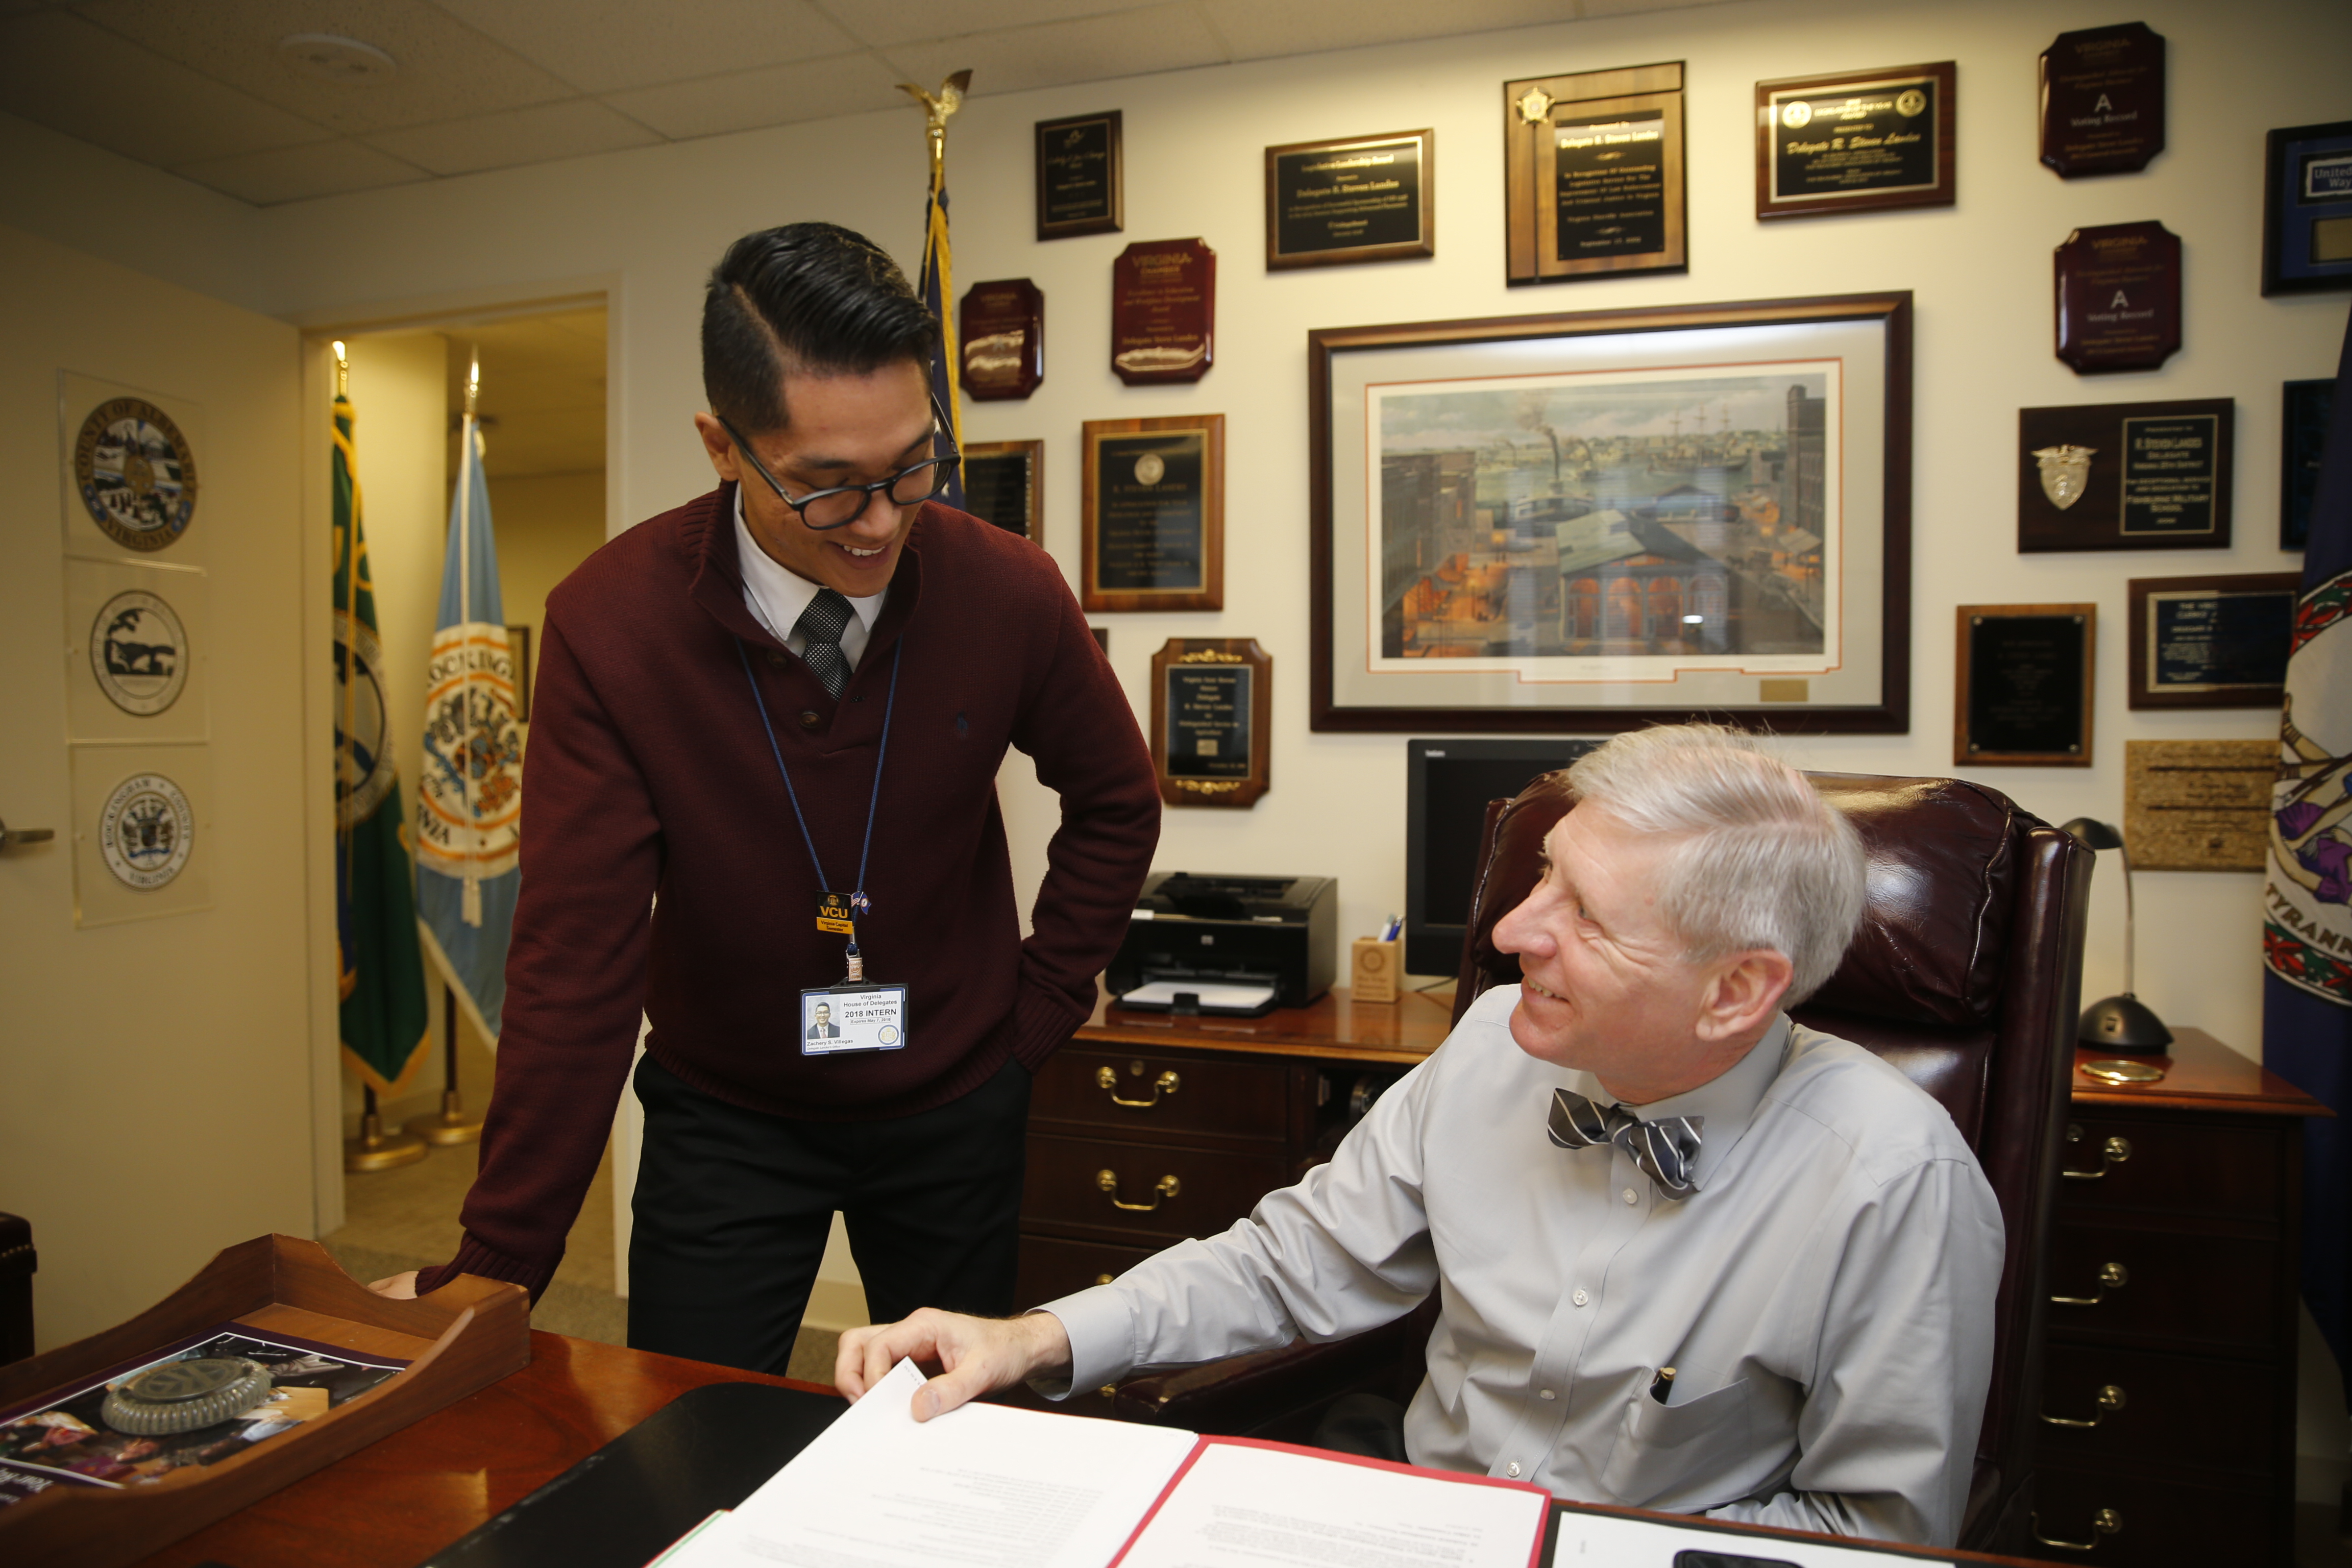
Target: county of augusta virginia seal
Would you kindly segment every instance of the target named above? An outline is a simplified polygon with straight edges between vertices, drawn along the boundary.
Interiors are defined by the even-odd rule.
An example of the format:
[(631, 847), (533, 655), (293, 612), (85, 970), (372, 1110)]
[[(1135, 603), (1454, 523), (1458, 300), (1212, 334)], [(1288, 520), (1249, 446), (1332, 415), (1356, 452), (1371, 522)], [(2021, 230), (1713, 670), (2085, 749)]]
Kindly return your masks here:
[(154, 594), (133, 590), (116, 595), (100, 609), (90, 626), (89, 650), (92, 673), (101, 691), (121, 710), (141, 717), (153, 716), (169, 709), (184, 691), (188, 677), (189, 648), (184, 626), (169, 603)]
[(100, 851), (108, 869), (124, 885), (142, 891), (162, 888), (175, 879), (186, 866), (193, 844), (194, 824), (190, 802), (178, 785), (166, 776), (152, 773), (131, 775), (118, 784), (108, 798), (100, 819)]
[(100, 404), (84, 421), (73, 450), (76, 486), (94, 522), (119, 544), (134, 552), (153, 552), (173, 544), (190, 525), (197, 494), (195, 461), (190, 445), (174, 422), (156, 405), (139, 398), (117, 398)]

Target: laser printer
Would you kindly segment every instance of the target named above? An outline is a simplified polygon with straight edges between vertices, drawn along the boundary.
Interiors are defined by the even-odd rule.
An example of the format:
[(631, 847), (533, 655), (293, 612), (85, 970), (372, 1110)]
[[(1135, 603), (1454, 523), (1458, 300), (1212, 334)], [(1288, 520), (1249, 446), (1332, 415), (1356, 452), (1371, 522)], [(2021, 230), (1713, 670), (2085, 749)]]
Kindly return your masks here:
[(1328, 878), (1206, 875), (1175, 871), (1151, 873), (1139, 897), (1126, 938), (1106, 973), (1106, 984), (1120, 1006), (1150, 1011), (1252, 1016), (1309, 1004), (1328, 990), (1337, 973), (1337, 879)]

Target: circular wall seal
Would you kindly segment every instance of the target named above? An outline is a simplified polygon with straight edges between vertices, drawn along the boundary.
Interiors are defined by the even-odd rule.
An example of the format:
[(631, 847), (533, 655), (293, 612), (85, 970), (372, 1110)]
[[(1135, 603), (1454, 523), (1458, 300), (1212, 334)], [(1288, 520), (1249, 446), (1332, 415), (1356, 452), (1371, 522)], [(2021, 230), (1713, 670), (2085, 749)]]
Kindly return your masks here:
[(1138, 458), (1134, 466), (1134, 476), (1138, 483), (1146, 487), (1156, 486), (1165, 475), (1167, 466), (1159, 453), (1146, 452)]
[(112, 597), (100, 608), (90, 627), (89, 647), (92, 673), (100, 689), (121, 710), (145, 718), (169, 710), (184, 689), (188, 676), (188, 647), (184, 626), (168, 602), (145, 591), (126, 591)]
[(1810, 123), (1813, 114), (1810, 102), (1801, 99), (1788, 101), (1782, 106), (1781, 118), (1783, 124), (1791, 129), (1801, 129)]
[(197, 493), (196, 472), (192, 448), (173, 421), (156, 405), (138, 398), (118, 398), (101, 404), (88, 415), (75, 444), (73, 459), (77, 488), (92, 519), (114, 542), (135, 552), (152, 552), (174, 544), (190, 524)]
[(160, 888), (173, 880), (186, 866), (194, 837), (193, 811), (185, 795), (173, 781), (160, 774), (143, 773), (126, 778), (111, 793), (101, 814), (100, 825), (100, 850), (109, 870), (125, 886), (143, 890)]
[(1926, 95), (1919, 89), (1906, 89), (1895, 99), (1895, 106), (1899, 113), (1906, 118), (1915, 117), (1923, 112), (1927, 104)]

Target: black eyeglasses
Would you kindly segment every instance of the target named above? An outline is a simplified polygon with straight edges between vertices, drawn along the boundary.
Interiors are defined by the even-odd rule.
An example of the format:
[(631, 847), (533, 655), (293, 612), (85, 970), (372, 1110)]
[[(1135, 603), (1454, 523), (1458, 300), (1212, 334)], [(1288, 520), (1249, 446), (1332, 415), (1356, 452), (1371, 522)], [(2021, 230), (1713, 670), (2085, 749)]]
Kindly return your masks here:
[[(721, 416), (719, 421), (741, 455), (781, 500), (797, 514), (804, 526), (818, 532), (849, 526), (866, 512), (875, 493), (886, 493), (893, 504), (903, 507), (917, 505), (942, 492), (953, 479), (961, 458), (959, 452), (913, 464), (879, 481), (819, 489), (797, 500), (789, 495), (731, 424)], [(952, 426), (935, 394), (930, 398), (935, 418), (935, 434), (952, 431)]]

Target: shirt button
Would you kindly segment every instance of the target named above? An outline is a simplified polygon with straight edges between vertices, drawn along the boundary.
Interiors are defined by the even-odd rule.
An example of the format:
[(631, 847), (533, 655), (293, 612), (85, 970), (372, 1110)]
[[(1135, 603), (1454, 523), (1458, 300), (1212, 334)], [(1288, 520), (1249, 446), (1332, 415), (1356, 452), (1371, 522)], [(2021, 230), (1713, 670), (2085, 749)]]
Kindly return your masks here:
[(1639, 1201), (1635, 1189), (1629, 1187), (1622, 1191), (1622, 1201), (1628, 1205), (1633, 1205)]
[(814, 710), (803, 710), (799, 717), (800, 723), (804, 729), (814, 730), (823, 722), (820, 713)]
[(1507, 1464), (1507, 1475), (1511, 1478), (1516, 1479), (1521, 1475), (1521, 1465), (1517, 1462), (1514, 1461)]
[(783, 668), (789, 656), (784, 650), (772, 648), (766, 651), (766, 660), (772, 668)]
[(1589, 1297), (1586, 1290), (1580, 1288), (1573, 1292), (1571, 1299), (1573, 1304), (1580, 1308), (1588, 1304)]
[(1551, 1401), (1555, 1398), (1555, 1392), (1547, 1388), (1538, 1391), (1539, 1399), (1547, 1402)]

